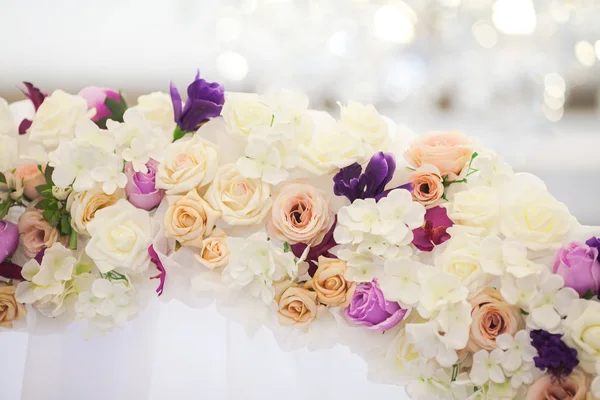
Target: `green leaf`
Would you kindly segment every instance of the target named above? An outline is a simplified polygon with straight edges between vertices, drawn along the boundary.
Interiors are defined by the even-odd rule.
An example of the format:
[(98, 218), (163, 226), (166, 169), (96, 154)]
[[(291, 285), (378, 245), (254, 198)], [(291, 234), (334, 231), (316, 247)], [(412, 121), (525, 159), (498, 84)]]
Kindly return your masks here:
[(174, 142), (184, 137), (188, 132), (183, 131), (179, 126), (176, 126), (176, 127), (173, 134), (173, 142)]
[(291, 251), (292, 250), (291, 246), (288, 242), (284, 242), (283, 247), (285, 253), (287, 253)]
[(60, 231), (62, 235), (69, 235), (72, 228), (71, 229), (70, 220), (70, 216), (67, 214), (63, 214), (61, 215), (60, 224)]
[(478, 386), (474, 386), (474, 392), (477, 392), (480, 388)]
[(69, 238), (69, 249), (74, 250), (78, 249), (77, 248), (77, 237), (78, 239), (77, 232), (76, 233), (75, 229), (71, 229), (70, 235)]
[(54, 183), (52, 179), (52, 174), (54, 170), (54, 168), (48, 165), (47, 164), (44, 174), (46, 181), (47, 184), (51, 186), (54, 186)]
[(0, 219), (4, 217), (7, 214), (10, 207), (11, 202), (10, 201), (0, 203)]
[(270, 123), (270, 127), (272, 127), (274, 122), (275, 116), (273, 113), (272, 118)]
[(595, 294), (592, 290), (588, 290), (582, 297), (584, 299), (588, 300), (592, 299), (595, 295)]
[(455, 382), (458, 375), (458, 364), (454, 364), (452, 368), (451, 382)]
[(5, 183), (6, 185), (7, 181), (5, 175), (1, 172), (0, 173), (0, 183)]
[(58, 202), (54, 199), (45, 199), (45, 198), (36, 203), (35, 207), (36, 209), (45, 210), (58, 211)]
[(526, 316), (530, 314), (526, 311), (522, 309), (520, 309), (520, 312), (521, 314)]
[[(118, 101), (112, 98), (107, 96), (104, 103), (111, 113), (110, 115), (110, 119), (119, 122), (123, 122), (123, 116), (125, 111), (129, 108), (122, 94), (119, 92), (120, 98)], [(104, 125), (103, 127), (99, 125), (102, 129), (106, 127), (106, 121), (104, 121)], [(99, 121), (98, 120), (97, 125)]]
[(75, 269), (75, 273), (76, 275), (80, 275), (84, 273), (89, 273), (92, 271), (93, 265), (94, 264), (88, 263), (77, 263)]
[(43, 211), (43, 215), (44, 219), (48, 222), (50, 226), (55, 227), (58, 223), (60, 219), (60, 214), (56, 211), (47, 209)]

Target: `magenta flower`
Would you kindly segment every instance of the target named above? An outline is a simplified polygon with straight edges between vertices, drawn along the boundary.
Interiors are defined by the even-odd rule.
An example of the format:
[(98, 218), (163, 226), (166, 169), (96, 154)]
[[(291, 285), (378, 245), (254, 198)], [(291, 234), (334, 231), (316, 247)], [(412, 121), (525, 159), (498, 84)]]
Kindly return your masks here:
[(139, 172), (135, 172), (130, 161), (125, 166), (125, 171), (127, 178), (127, 183), (125, 189), (129, 202), (138, 208), (143, 209), (148, 211), (158, 206), (164, 197), (165, 191), (162, 189), (157, 189), (155, 185), (156, 179), (156, 170), (159, 163), (151, 158), (146, 165), (148, 170), (148, 173)]
[[(26, 91), (21, 89), (22, 93), (32, 102), (35, 111), (37, 111), (47, 96), (47, 94), (42, 92), (42, 91), (29, 82), (23, 82), (26, 88)], [(19, 125), (18, 129), (19, 135), (25, 134), (27, 130), (31, 126), (33, 121), (28, 119), (23, 119)]]
[(398, 303), (385, 300), (384, 296), (376, 281), (372, 281), (374, 282), (358, 284), (349, 306), (346, 308), (345, 313), (348, 319), (357, 324), (361, 324), (367, 326), (370, 330), (385, 331), (391, 329), (399, 323), (404, 317), (407, 311), (401, 308)]
[(0, 220), (0, 263), (4, 262), (8, 258), (12, 256), (18, 247), (19, 243), (19, 233), (17, 225), (7, 221)]
[(426, 210), (425, 218), (425, 222), (423, 226), (414, 230), (413, 231), (414, 238), (412, 243), (420, 250), (427, 252), (432, 251), (434, 247), (450, 239), (450, 234), (447, 233), (447, 229), (453, 225), (453, 221), (448, 217), (446, 209), (438, 206)]
[(87, 101), (89, 109), (95, 108), (96, 113), (92, 119), (100, 128), (106, 128), (106, 121), (110, 119), (121, 122), (123, 121), (123, 115), (127, 108), (127, 104), (119, 92), (109, 89), (90, 86), (81, 90), (78, 95), (82, 97)]
[(155, 276), (153, 276), (149, 279), (159, 279), (159, 284), (156, 290), (158, 296), (162, 295), (166, 279), (166, 270), (163, 265), (160, 259), (153, 246), (154, 245), (150, 245), (148, 249), (148, 253), (152, 262), (156, 265), (156, 267), (160, 273)]
[[(319, 244), (310, 247), (305, 260), (309, 265), (308, 274), (313, 277), (318, 268), (318, 257), (323, 256), (329, 258), (337, 258), (328, 251), (337, 245), (333, 235), (337, 221), (337, 216), (336, 216), (333, 224)], [(303, 254), (308, 245), (304, 243), (298, 243), (291, 245), (292, 253), (299, 259)]]
[(596, 294), (600, 291), (600, 263), (598, 260), (598, 249), (582, 243), (573, 242), (563, 247), (557, 252), (553, 268), (553, 272), (563, 278), (566, 286), (574, 289), (583, 297), (589, 292)]

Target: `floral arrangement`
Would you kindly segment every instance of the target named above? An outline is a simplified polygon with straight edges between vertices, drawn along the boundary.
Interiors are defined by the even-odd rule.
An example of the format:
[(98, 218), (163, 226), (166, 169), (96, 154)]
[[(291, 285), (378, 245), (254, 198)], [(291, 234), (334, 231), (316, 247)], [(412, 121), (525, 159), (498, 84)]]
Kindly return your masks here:
[(197, 77), (188, 87), (185, 102), (176, 87), (139, 97), (132, 108), (117, 91), (90, 87), (75, 95), (58, 90), (49, 95), (27, 82), (24, 91), (32, 113), (16, 118), (15, 106), (0, 99), (0, 324), (3, 329), (38, 329), (53, 320), (53, 330), (71, 323), (84, 323), (89, 333), (109, 331), (131, 319), (154, 297), (167, 301), (176, 299), (196, 308), (215, 301), (220, 311), (252, 330), (269, 325), (283, 348), (321, 348), (343, 343), (367, 360), (371, 380), (404, 385), (412, 399), (595, 399), (600, 398), (600, 229), (582, 226), (535, 176), (515, 172), (497, 155), (461, 132), (433, 132), (418, 136), (379, 114), (373, 106), (352, 102), (340, 106), (339, 118), (308, 108), (308, 99), (302, 93), (283, 91), (266, 95), (224, 92), (223, 86)]

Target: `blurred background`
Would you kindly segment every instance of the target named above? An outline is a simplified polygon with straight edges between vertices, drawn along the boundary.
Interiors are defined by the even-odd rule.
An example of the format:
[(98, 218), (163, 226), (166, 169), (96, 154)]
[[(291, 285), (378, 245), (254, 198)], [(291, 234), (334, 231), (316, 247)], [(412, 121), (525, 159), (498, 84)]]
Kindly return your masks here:
[(141, 93), (167, 89), (171, 79), (182, 88), (193, 78), (197, 67), (207, 79), (222, 82), (229, 91), (266, 91), (273, 88), (297, 88), (308, 92), (313, 107), (336, 111), (336, 102), (350, 99), (375, 104), (382, 113), (416, 131), (459, 129), (482, 140), (501, 154), (518, 169), (534, 172), (544, 178), (555, 195), (566, 202), (583, 223), (600, 224), (600, 217), (593, 207), (600, 191), (593, 183), (600, 172), (600, 0), (166, 0), (107, 0), (100, 2), (68, 0), (0, 0), (0, 95), (14, 101), (23, 97), (16, 85), (29, 80), (48, 92), (59, 87), (74, 93), (88, 84), (122, 89), (131, 102)]

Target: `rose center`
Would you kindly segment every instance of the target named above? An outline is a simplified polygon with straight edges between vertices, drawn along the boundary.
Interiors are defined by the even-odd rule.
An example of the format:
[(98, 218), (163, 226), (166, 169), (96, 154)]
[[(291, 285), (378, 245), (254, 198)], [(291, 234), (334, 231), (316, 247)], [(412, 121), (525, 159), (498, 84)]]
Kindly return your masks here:
[(291, 207), (289, 213), (289, 220), (294, 227), (301, 228), (307, 225), (312, 215), (311, 204), (305, 200), (300, 200)]
[(428, 183), (423, 183), (420, 188), (421, 192), (425, 194), (429, 194), (430, 192), (430, 188)]

